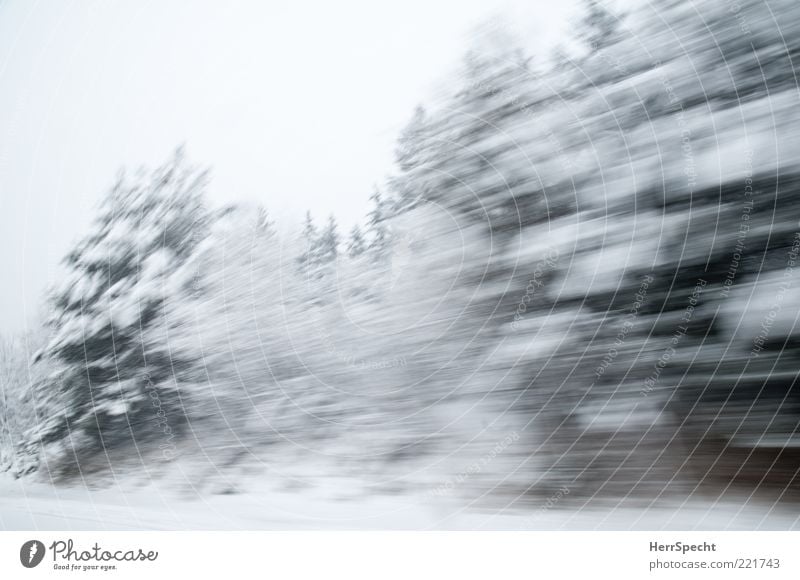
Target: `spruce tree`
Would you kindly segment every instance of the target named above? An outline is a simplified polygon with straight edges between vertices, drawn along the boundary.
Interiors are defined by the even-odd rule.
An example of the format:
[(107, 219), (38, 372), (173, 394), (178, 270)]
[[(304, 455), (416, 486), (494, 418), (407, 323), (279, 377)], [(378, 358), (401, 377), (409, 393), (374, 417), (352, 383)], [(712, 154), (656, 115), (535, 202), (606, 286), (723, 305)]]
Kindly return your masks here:
[(328, 223), (325, 229), (322, 233), (319, 239), (318, 252), (320, 263), (327, 264), (335, 261), (338, 256), (338, 247), (340, 242), (337, 223), (332, 213), (328, 218)]
[(353, 225), (348, 242), (348, 254), (351, 258), (355, 258), (363, 254), (366, 249), (366, 242), (362, 233), (361, 228), (357, 225)]
[[(77, 244), (64, 260), (67, 272), (61, 284), (51, 292), (50, 340), (37, 359), (52, 365), (51, 388), (58, 391), (63, 404), (34, 435), (40, 445), (60, 443), (67, 459), (83, 460), (134, 442), (174, 437), (183, 422), (179, 386), (182, 374), (190, 369), (194, 361), (173, 356), (160, 331), (164, 324), (162, 308), (167, 300), (188, 296), (191, 289), (175, 280), (173, 273), (184, 263), (207, 234), (209, 222), (203, 198), (208, 175), (186, 164), (179, 149), (173, 159), (147, 177), (142, 171), (133, 181), (121, 176), (104, 200), (91, 232)], [(160, 408), (170, 418), (166, 426), (157, 412)]]
[(307, 211), (301, 236), (303, 248), (302, 252), (298, 260), (303, 271), (308, 274), (319, 265), (319, 247), (320, 243), (319, 234), (310, 211)]
[(390, 244), (390, 238), (387, 220), (389, 216), (387, 205), (382, 196), (380, 190), (376, 187), (369, 199), (373, 202), (373, 206), (368, 215), (368, 229), (371, 238), (369, 248), (375, 255), (383, 255), (388, 251)]

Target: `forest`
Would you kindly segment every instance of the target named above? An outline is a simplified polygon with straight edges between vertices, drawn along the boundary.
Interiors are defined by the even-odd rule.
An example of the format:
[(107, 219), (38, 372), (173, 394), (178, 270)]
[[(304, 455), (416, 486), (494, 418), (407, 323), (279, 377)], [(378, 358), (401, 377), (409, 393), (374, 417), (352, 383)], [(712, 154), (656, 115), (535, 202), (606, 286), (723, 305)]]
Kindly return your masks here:
[(647, 506), (699, 496), (711, 501), (740, 496), (774, 502), (796, 502), (798, 485), (800, 309), (800, 123), (795, 65), (800, 57), (800, 5), (795, 0), (665, 1), (617, 13), (589, 0), (569, 42), (547, 54), (528, 54), (508, 23), (498, 20), (481, 27), (438, 96), (418, 106), (397, 138), (395, 164), (370, 193), (371, 210), (357, 226), (340, 228), (337, 218), (310, 210), (301, 224), (276, 224), (267, 203), (211, 204), (213, 160), (194, 160), (189, 142), (159, 167), (120, 171), (99, 203), (92, 226), (63, 258), (63, 275), (41, 300), (41, 315), (25, 334), (3, 334), (0, 351), (0, 470), (23, 481), (104, 487), (128, 478), (212, 494), (243, 494), (252, 480), (297, 492), (339, 482), (354, 497), (416, 494), (494, 510), (520, 510), (534, 519), (542, 509), (623, 504)]

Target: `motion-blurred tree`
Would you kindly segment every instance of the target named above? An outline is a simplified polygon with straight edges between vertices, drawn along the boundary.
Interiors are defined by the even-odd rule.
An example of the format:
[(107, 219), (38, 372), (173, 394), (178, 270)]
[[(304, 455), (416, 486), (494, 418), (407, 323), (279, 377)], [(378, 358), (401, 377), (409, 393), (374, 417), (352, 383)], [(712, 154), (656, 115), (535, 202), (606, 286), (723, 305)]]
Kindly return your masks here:
[(338, 249), (340, 241), (338, 231), (338, 226), (332, 213), (329, 217), (328, 222), (319, 239), (318, 254), (321, 263), (328, 263), (335, 262), (338, 255)]
[(306, 212), (303, 228), (300, 236), (302, 248), (300, 255), (297, 259), (301, 271), (307, 274), (318, 265), (319, 233), (310, 211)]
[(390, 245), (390, 237), (387, 219), (389, 215), (387, 204), (377, 186), (369, 199), (373, 202), (373, 206), (368, 215), (368, 229), (370, 236), (369, 250), (377, 257), (384, 256), (389, 249)]
[(351, 231), (348, 241), (348, 255), (352, 258), (362, 255), (366, 249), (366, 242), (362, 233), (361, 229), (358, 225), (354, 225)]
[(158, 327), (163, 325), (162, 308), (167, 298), (190, 294), (190, 288), (172, 275), (207, 235), (209, 220), (203, 198), (208, 173), (188, 166), (180, 149), (171, 160), (148, 176), (141, 172), (132, 181), (121, 175), (103, 202), (91, 232), (78, 243), (65, 259), (67, 274), (50, 296), (52, 337), (36, 360), (48, 359), (56, 368), (50, 379), (53, 388), (63, 392), (64, 406), (41, 427), (34, 437), (42, 444), (61, 444), (62, 452), (81, 463), (86, 454), (95, 456), (131, 442), (156, 439), (166, 435), (152, 402), (158, 400), (160, 409), (169, 409), (171, 418), (170, 435), (179, 428), (182, 416), (179, 389), (180, 376), (191, 366), (191, 361), (173, 356), (167, 342), (159, 335)]

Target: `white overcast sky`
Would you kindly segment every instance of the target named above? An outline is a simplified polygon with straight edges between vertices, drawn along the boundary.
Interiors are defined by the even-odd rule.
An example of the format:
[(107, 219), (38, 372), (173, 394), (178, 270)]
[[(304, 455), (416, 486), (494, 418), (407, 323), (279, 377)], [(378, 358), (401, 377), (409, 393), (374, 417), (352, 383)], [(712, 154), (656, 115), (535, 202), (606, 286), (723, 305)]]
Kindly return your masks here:
[(423, 102), (459, 60), (477, 23), (505, 13), (533, 52), (551, 46), (567, 31), (576, 1), (528, 0), (406, 0), (399, 2), (340, 0), (336, 2), (122, 1), (0, 0), (0, 299), (0, 330), (20, 331), (37, 312), (45, 286), (58, 275), (58, 261), (91, 220), (94, 207), (120, 167), (158, 164), (178, 145), (184, 143), (191, 161), (213, 166), (212, 198), (216, 202), (258, 199), (279, 219), (295, 220), (309, 207), (319, 219), (333, 211), (343, 225), (353, 224), (365, 214), (372, 187), (391, 171), (393, 140), (417, 103)]

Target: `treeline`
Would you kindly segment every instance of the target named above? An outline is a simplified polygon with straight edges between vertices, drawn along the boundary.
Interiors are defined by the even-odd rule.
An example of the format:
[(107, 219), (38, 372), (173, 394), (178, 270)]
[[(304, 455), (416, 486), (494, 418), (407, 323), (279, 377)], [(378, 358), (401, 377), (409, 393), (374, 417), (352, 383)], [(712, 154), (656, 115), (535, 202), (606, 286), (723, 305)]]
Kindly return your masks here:
[[(738, 366), (759, 317), (749, 294), (773, 290), (800, 214), (795, 177), (798, 171), (795, 61), (800, 43), (800, 9), (793, 0), (687, 3), (672, 0), (617, 15), (590, 1), (572, 42), (545, 58), (528, 56), (507, 26), (491, 25), (477, 35), (449, 95), (416, 110), (398, 140), (395, 171), (373, 195), (367, 223), (342, 236), (333, 217), (318, 225), (309, 214), (298, 235), (279, 236), (262, 207), (210, 208), (205, 200), (206, 175), (179, 156), (152, 173), (120, 178), (106, 197), (92, 231), (66, 256), (67, 276), (48, 298), (49, 313), (35, 364), (10, 363), (3, 417), (3, 466), (21, 473), (37, 470), (60, 478), (127, 465), (157, 472), (177, 455), (225, 471), (248, 466), (314, 465), (313, 476), (353, 475), (391, 491), (421, 484), (436, 488), (515, 433), (514, 441), (468, 477), (457, 493), (520, 499), (567, 488), (570, 499), (681, 493), (715, 472), (710, 460), (697, 467), (701, 443), (785, 431), (797, 411), (776, 401), (794, 400), (790, 384), (766, 397), (707, 397), (701, 386), (726, 373), (766, 380), (768, 361), (789, 373), (786, 345), (795, 327), (776, 328), (771, 338), (784, 347), (758, 360), (756, 378)], [(748, 202), (748, 242), (740, 243), (743, 203)], [(800, 308), (793, 295), (781, 299), (785, 311)], [(682, 323), (691, 298), (692, 316)]]

